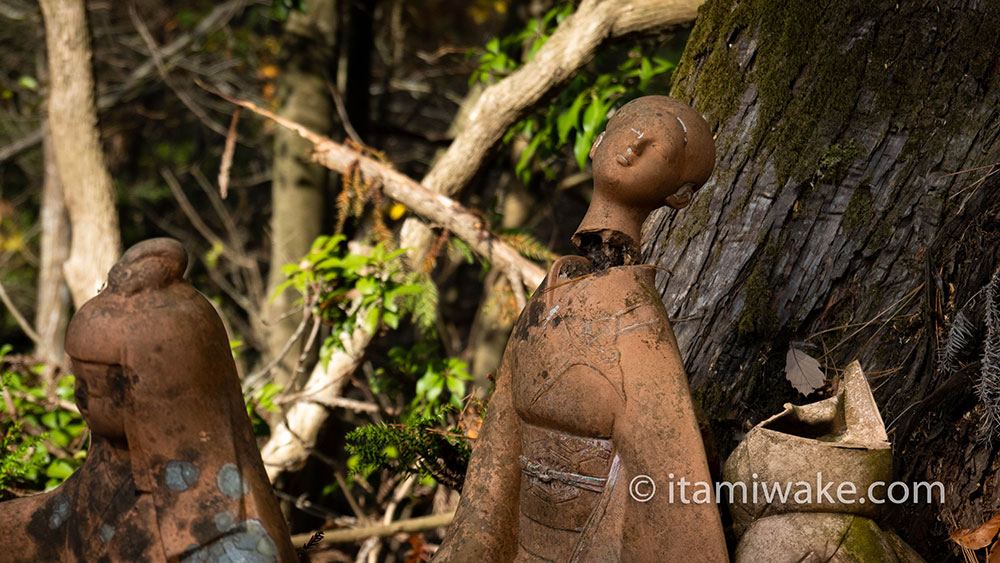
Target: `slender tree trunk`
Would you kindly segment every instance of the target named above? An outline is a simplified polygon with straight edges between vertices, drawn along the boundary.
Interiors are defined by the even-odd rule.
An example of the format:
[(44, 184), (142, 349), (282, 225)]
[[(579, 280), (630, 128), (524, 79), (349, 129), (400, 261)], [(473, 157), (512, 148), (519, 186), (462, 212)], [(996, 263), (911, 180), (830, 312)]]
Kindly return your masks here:
[(72, 227), (72, 239), (69, 257), (64, 265), (64, 272), (76, 307), (96, 294), (121, 251), (121, 244), (113, 183), (105, 165), (95, 109), (90, 45), (84, 0), (40, 0), (46, 28), (46, 43), (49, 62), (50, 92), (48, 103), (48, 123), (60, 177), (64, 182), (64, 196)]
[[(325, 168), (311, 161), (312, 144), (293, 132), (280, 127), (275, 134), (275, 157), (273, 170), (270, 272), (264, 306), (264, 318), (271, 324), (267, 329), (267, 356), (272, 358), (278, 355), (293, 334), (301, 319), (301, 315), (286, 315), (294, 309), (298, 297), (291, 289), (271, 300), (276, 287), (287, 278), (280, 272), (283, 265), (300, 260), (308, 251), (314, 239), (322, 233), (326, 192), (329, 174)], [(283, 49), (284, 57), (279, 77), (278, 96), (282, 104), (279, 114), (325, 134), (332, 129), (335, 112), (326, 79), (336, 77), (337, 0), (309, 0), (306, 13), (292, 13), (287, 21)], [(300, 348), (296, 345), (275, 370), (275, 382), (284, 386), (289, 386)]]
[(783, 402), (804, 402), (784, 378), (784, 360), (791, 341), (806, 341), (831, 375), (857, 357), (866, 368), (893, 442), (900, 480), (943, 482), (947, 489), (946, 503), (892, 506), (884, 520), (932, 561), (955, 553), (945, 538), (954, 526), (974, 528), (1000, 506), (1000, 462), (995, 445), (976, 443), (983, 412), (975, 397), (982, 343), (968, 342), (955, 370), (942, 369), (936, 349), (948, 339), (947, 325), (964, 306), (969, 317), (982, 320), (982, 300), (968, 302), (988, 282), (1000, 255), (1000, 166), (1000, 87), (1000, 4), (962, 1), (807, 2), (710, 0), (702, 9), (675, 79), (674, 96), (690, 102), (705, 115), (717, 134), (718, 158), (714, 180), (699, 192), (688, 210), (656, 213), (645, 226), (648, 261), (671, 270), (658, 273), (658, 286), (671, 315), (692, 383), (726, 455), (747, 425), (779, 411)]
[(63, 192), (50, 135), (46, 132), (43, 142), (44, 180), (40, 210), (41, 237), (35, 329), (40, 337), (36, 353), (50, 363), (59, 363), (63, 353), (63, 336), (69, 317), (69, 297), (63, 273), (63, 266), (69, 254), (70, 228)]

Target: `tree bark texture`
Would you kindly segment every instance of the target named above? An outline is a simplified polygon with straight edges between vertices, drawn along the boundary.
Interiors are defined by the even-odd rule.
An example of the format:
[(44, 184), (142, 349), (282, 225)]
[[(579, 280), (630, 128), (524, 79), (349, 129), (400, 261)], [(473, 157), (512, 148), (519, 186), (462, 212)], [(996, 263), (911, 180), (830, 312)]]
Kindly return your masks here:
[(791, 341), (807, 341), (830, 375), (857, 357), (868, 374), (894, 446), (898, 480), (944, 482), (947, 502), (889, 507), (884, 520), (931, 561), (957, 554), (946, 535), (957, 527), (974, 528), (1000, 507), (1000, 466), (996, 446), (977, 442), (981, 409), (975, 398), (980, 348), (965, 355), (963, 368), (947, 375), (937, 360), (950, 321), (989, 280), (1000, 256), (1000, 184), (992, 166), (1000, 161), (1000, 68), (1000, 4), (962, 1), (795, 2), (710, 0), (702, 9), (677, 72), (672, 94), (702, 111), (717, 134), (718, 159), (714, 177), (683, 212), (660, 210), (646, 223), (646, 259), (671, 271), (658, 273), (657, 284), (670, 313), (696, 398), (701, 401), (725, 457), (748, 427), (779, 411), (783, 402), (806, 402), (784, 378), (784, 359)]
[[(270, 268), (262, 316), (270, 325), (264, 329), (267, 336), (267, 358), (276, 357), (294, 333), (301, 316), (286, 314), (295, 309), (298, 296), (292, 291), (286, 291), (272, 299), (276, 287), (287, 279), (280, 267), (306, 255), (314, 239), (322, 233), (326, 193), (329, 174), (324, 167), (313, 162), (310, 157), (312, 144), (295, 133), (284, 128), (276, 130), (272, 188), (272, 202)], [(334, 110), (326, 79), (336, 77), (337, 0), (314, 0), (307, 3), (307, 13), (293, 12), (287, 21), (283, 49), (284, 54), (278, 82), (278, 96), (281, 101), (280, 116), (303, 124), (325, 135), (332, 129)], [(300, 348), (296, 345), (274, 369), (275, 382), (286, 387), (290, 384)]]
[(64, 185), (64, 195), (72, 229), (70, 254), (63, 270), (77, 308), (97, 293), (122, 250), (113, 184), (105, 163), (96, 116), (89, 36), (83, 0), (41, 0), (41, 6), (46, 28), (46, 43), (49, 62), (50, 92), (48, 103), (48, 121), (60, 177)]

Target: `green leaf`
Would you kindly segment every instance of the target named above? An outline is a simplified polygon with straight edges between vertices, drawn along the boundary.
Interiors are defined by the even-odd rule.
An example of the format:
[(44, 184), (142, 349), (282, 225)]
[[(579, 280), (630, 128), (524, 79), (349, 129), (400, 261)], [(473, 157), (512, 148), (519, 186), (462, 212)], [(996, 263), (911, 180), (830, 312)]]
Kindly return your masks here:
[(640, 81), (637, 89), (644, 91), (647, 88), (649, 80), (653, 77), (653, 68), (648, 58), (643, 58), (641, 62), (641, 70), (639, 75)]
[(57, 412), (47, 412), (41, 416), (41, 421), (44, 426), (51, 429), (54, 429), (58, 427), (57, 422)]
[(583, 129), (584, 133), (589, 134), (595, 133), (603, 123), (606, 116), (604, 105), (596, 99), (586, 108), (583, 119)]
[(26, 75), (22, 75), (18, 80), (18, 84), (22, 87), (28, 90), (33, 91), (37, 91), (38, 87), (38, 82), (34, 77)]
[(374, 334), (377, 328), (381, 312), (378, 308), (373, 308), (368, 311), (365, 320), (365, 328), (370, 334)]
[(69, 435), (61, 429), (56, 429), (50, 430), (49, 435), (49, 440), (53, 443), (63, 448), (68, 447), (71, 441), (71, 439)]
[(50, 478), (60, 480), (64, 480), (72, 474), (74, 470), (73, 466), (65, 460), (61, 459), (57, 459), (50, 464), (46, 469), (45, 475)]
[(531, 175), (531, 167), (532, 159), (542, 141), (546, 136), (545, 132), (538, 132), (521, 154), (519, 161), (515, 168), (515, 174), (525, 183), (529, 182)]
[(365, 277), (367, 278), (362, 278), (357, 282), (356, 287), (361, 294), (365, 296), (375, 295), (380, 290), (380, 283), (375, 279)]
[(427, 394), (432, 388), (440, 386), (440, 375), (433, 372), (428, 371), (418, 380), (415, 389), (418, 396), (426, 396)]
[(450, 393), (456, 398), (460, 398), (464, 397), (465, 393), (465, 383), (460, 379), (456, 377), (448, 377), (446, 380), (446, 384)]
[(563, 144), (567, 141), (570, 130), (577, 128), (579, 123), (579, 117), (580, 111), (586, 98), (586, 92), (581, 92), (575, 99), (570, 107), (559, 115), (557, 119), (557, 128), (559, 144)]
[(383, 315), (383, 319), (387, 326), (394, 330), (398, 328), (399, 324), (399, 317), (397, 313), (393, 312), (387, 312)]

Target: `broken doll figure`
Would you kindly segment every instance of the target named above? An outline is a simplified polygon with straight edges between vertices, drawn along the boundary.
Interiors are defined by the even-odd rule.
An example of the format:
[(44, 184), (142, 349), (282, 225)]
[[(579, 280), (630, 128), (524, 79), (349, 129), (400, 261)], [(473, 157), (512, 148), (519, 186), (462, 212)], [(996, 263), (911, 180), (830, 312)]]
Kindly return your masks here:
[[(918, 563), (924, 560), (893, 532), (882, 530), (876, 521), (886, 507), (887, 485), (891, 480), (892, 452), (884, 424), (865, 375), (856, 360), (846, 369), (836, 396), (802, 406), (786, 404), (784, 410), (755, 426), (729, 457), (724, 470), (724, 481), (758, 488), (757, 493), (735, 494), (729, 503), (736, 534), (739, 540), (734, 559), (738, 563), (861, 563), (875, 561), (893, 563)], [(790, 492), (796, 493), (784, 497), (767, 495), (762, 488), (779, 486)]]
[(480, 438), (475, 445), (456, 518), (434, 560), (439, 561), (727, 561), (727, 551), (716, 503), (673, 503), (667, 494), (649, 494), (654, 485), (664, 492), (672, 481), (712, 482), (680, 354), (663, 304), (654, 285), (655, 268), (638, 264), (640, 227), (650, 211), (665, 204), (681, 208), (710, 176), (714, 165), (714, 145), (708, 125), (691, 107), (669, 97), (651, 96), (631, 101), (616, 112), (591, 149), (595, 185), (593, 201), (573, 240), (586, 257), (568, 256), (557, 260), (519, 318), (505, 350)]
[(46, 562), (97, 561), (296, 561), (285, 522), (263, 468), (242, 397), (240, 384), (223, 324), (209, 301), (182, 279), (188, 257), (180, 244), (172, 239), (152, 239), (132, 247), (111, 270), (105, 290), (82, 306), (67, 329), (66, 347), (76, 379), (76, 402), (91, 432), (91, 443), (85, 464), (54, 491), (0, 504), (0, 547), (5, 561)]

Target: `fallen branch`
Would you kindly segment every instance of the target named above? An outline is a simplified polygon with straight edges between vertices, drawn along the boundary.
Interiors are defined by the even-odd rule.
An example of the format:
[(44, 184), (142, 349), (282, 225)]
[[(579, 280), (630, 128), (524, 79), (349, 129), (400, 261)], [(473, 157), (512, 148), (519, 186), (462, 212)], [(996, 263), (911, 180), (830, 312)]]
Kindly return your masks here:
[[(434, 192), (451, 196), (457, 193), (475, 176), (489, 151), (500, 139), (506, 130), (553, 90), (566, 82), (584, 65), (591, 60), (598, 49), (608, 40), (634, 33), (652, 33), (693, 21), (703, 0), (584, 0), (575, 12), (564, 20), (531, 60), (507, 77), (486, 89), (469, 112), (467, 124), (424, 178), (422, 184)], [(418, 260), (430, 245), (428, 229), (411, 221), (404, 228), (403, 247), (414, 249), (414, 259)]]
[[(437, 514), (397, 521), (391, 523), (346, 529), (324, 531), (324, 537), (317, 545), (324, 546), (335, 544), (356, 542), (373, 537), (382, 537), (394, 535), (398, 533), (413, 533), (450, 525), (454, 517), (454, 512)], [(312, 533), (292, 535), (292, 542), (295, 547), (301, 547), (312, 537)]]
[(302, 125), (279, 116), (250, 102), (229, 97), (217, 91), (210, 91), (235, 104), (268, 118), (297, 133), (314, 144), (313, 159), (328, 168), (343, 173), (356, 163), (365, 178), (379, 182), (385, 195), (401, 203), (418, 215), (450, 231), (469, 245), (475, 252), (503, 270), (513, 279), (520, 279), (527, 290), (532, 291), (540, 284), (546, 273), (542, 268), (493, 235), (479, 216), (450, 198), (433, 192), (407, 176), (376, 160), (310, 130)]

